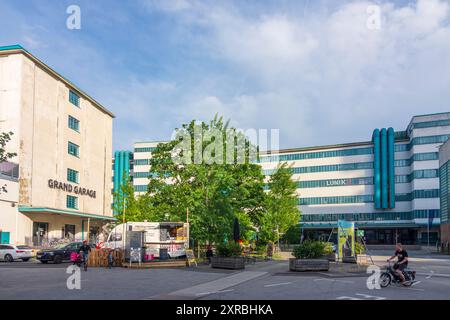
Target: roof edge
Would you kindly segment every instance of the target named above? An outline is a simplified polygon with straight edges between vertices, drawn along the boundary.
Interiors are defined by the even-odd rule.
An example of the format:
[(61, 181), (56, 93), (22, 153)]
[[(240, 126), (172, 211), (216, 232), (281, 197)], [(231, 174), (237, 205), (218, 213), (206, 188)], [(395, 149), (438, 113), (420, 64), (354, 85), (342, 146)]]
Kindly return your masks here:
[(17, 54), (23, 54), (41, 67), (45, 71), (59, 80), (63, 82), (70, 87), (77, 93), (87, 100), (91, 102), (94, 106), (100, 110), (115, 119), (115, 115), (96, 100), (86, 93), (73, 83), (35, 56), (19, 45), (10, 45), (8, 46), (0, 46), (0, 56), (4, 55)]

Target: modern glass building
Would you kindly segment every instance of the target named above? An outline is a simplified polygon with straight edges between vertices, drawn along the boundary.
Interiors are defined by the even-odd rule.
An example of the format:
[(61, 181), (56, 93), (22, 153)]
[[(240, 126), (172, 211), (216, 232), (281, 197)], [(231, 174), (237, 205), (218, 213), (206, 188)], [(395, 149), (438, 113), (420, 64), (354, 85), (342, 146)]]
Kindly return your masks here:
[(450, 113), (425, 115), (414, 116), (404, 131), (395, 131), (391, 128), (378, 128), (373, 131), (370, 140), (363, 142), (283, 150), (276, 154), (270, 153), (262, 154), (260, 161), (265, 173), (269, 175), (275, 170), (279, 162), (286, 162), (293, 167), (294, 179), (299, 182), (297, 191), (302, 217), (301, 224), (308, 236), (327, 238), (333, 229), (337, 229), (337, 220), (355, 221), (357, 227), (365, 231), (367, 244), (392, 244), (396, 242), (407, 244), (428, 244), (428, 238), (433, 246), (438, 240), (440, 220), (439, 148), (450, 136)]
[(442, 145), (439, 151), (440, 179), (440, 208), (441, 216), (440, 214), (441, 224), (441, 241), (447, 249), (450, 242), (450, 223), (449, 219), (450, 215), (450, 163), (450, 140)]
[[(277, 153), (269, 152), (260, 154), (260, 164), (264, 173), (269, 177), (281, 162), (285, 162), (292, 167), (293, 177), (297, 183), (298, 204), (302, 213), (301, 224), (307, 236), (328, 238), (331, 232), (336, 229), (338, 220), (355, 221), (357, 228), (364, 230), (368, 244), (392, 244), (396, 242), (407, 244), (427, 244), (429, 239), (433, 246), (439, 238), (441, 206), (439, 178), (439, 148), (450, 136), (450, 112), (444, 113), (414, 116), (404, 131), (396, 131), (392, 128), (378, 128), (374, 130), (367, 141), (350, 143), (281, 150)], [(147, 189), (151, 155), (159, 142), (139, 142), (134, 144), (132, 177), (136, 195), (145, 193)]]

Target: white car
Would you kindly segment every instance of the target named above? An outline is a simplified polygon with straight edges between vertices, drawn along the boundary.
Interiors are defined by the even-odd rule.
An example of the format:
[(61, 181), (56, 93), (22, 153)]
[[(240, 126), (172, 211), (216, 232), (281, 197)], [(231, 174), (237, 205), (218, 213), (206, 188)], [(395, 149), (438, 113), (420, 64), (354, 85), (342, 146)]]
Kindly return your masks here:
[(29, 260), (33, 257), (33, 252), (31, 248), (27, 246), (20, 245), (0, 244), (0, 260), (2, 260), (8, 262), (12, 262), (16, 260), (21, 260), (25, 262)]

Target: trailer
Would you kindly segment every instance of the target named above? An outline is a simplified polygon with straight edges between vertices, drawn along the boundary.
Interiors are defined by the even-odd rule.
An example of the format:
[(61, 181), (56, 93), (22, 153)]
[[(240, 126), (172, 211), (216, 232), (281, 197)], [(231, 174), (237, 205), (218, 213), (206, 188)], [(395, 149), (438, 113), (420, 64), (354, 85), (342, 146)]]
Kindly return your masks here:
[(142, 260), (147, 261), (155, 259), (166, 260), (164, 259), (182, 258), (186, 257), (186, 250), (189, 246), (188, 236), (189, 232), (189, 224), (181, 222), (128, 222), (124, 224), (120, 224), (113, 228), (108, 237), (104, 247), (116, 249), (124, 249), (126, 253), (130, 253), (131, 248), (136, 249), (140, 248), (142, 253)]

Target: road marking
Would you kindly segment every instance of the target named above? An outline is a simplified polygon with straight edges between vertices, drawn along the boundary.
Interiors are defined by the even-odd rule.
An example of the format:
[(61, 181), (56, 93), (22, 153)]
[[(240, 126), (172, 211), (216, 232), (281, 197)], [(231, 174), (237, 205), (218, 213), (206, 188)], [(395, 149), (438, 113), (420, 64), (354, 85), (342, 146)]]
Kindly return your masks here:
[(213, 292), (209, 292), (199, 293), (195, 295), (197, 296), (206, 295), (217, 294), (231, 292), (235, 290), (233, 289), (227, 289), (229, 290), (225, 290)]
[(338, 300), (362, 300), (364, 299), (357, 298), (346, 296), (342, 296), (340, 297), (335, 298)]
[(195, 297), (199, 294), (212, 292), (211, 293), (223, 292), (224, 290), (248, 281), (249, 281), (267, 274), (267, 272), (260, 272), (244, 271), (242, 272), (236, 273), (226, 277), (194, 286), (179, 290), (169, 293), (170, 296), (191, 297)]
[(331, 279), (321, 278), (317, 278), (319, 279), (314, 279), (314, 281), (328, 281), (335, 282), (348, 283), (352, 284), (355, 282), (353, 281), (339, 280)]
[(431, 275), (428, 273), (416, 273), (416, 275), (429, 276), (427, 277), (431, 278), (431, 276), (438, 277), (443, 277), (450, 278), (450, 274), (447, 274), (435, 273), (432, 271), (431, 270), (432, 274)]
[(355, 295), (361, 296), (367, 299), (371, 299), (374, 298), (374, 300), (383, 300), (387, 299), (385, 297), (375, 296), (364, 294), (356, 293)]
[(291, 284), (293, 282), (286, 282), (284, 283), (280, 283), (272, 284), (264, 285), (264, 287), (271, 287), (285, 285)]
[(412, 285), (410, 286), (414, 286), (422, 282), (423, 281), (419, 281), (412, 283)]

